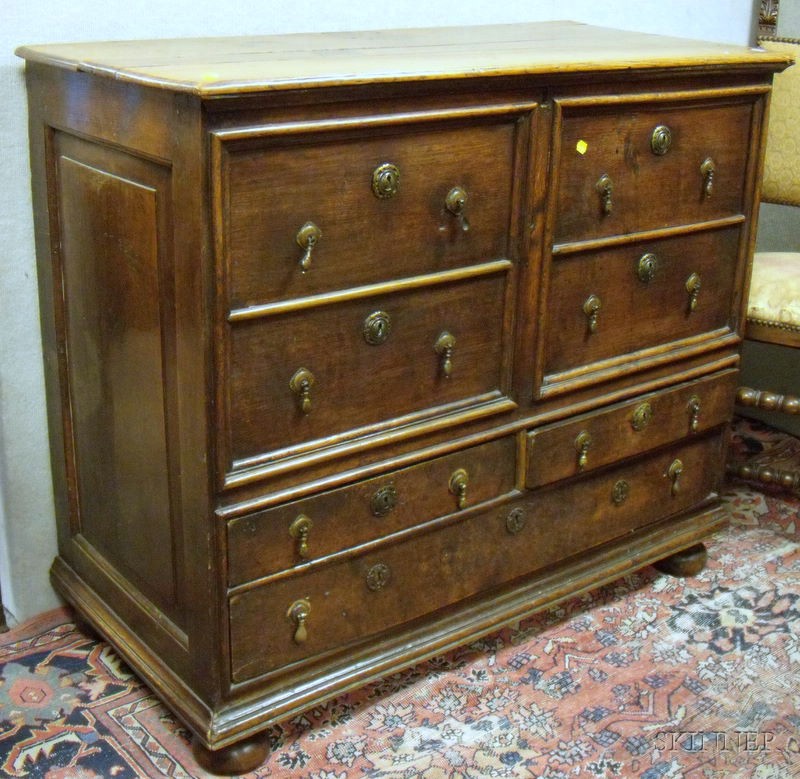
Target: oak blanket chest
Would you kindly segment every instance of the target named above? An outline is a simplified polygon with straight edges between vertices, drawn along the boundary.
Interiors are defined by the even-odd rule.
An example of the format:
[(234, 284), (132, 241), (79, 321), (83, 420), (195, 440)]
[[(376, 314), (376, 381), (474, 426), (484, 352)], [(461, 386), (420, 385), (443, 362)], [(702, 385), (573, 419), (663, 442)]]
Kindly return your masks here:
[(679, 575), (698, 571), (705, 560), (700, 540), (725, 520), (717, 497), (735, 386), (771, 74), (788, 64), (779, 54), (562, 23), (248, 38), (26, 46), (37, 248), (60, 553), (51, 570), (55, 586), (193, 730), (197, 759), (216, 772), (248, 771), (267, 756), (261, 733), (272, 722), (649, 563)]

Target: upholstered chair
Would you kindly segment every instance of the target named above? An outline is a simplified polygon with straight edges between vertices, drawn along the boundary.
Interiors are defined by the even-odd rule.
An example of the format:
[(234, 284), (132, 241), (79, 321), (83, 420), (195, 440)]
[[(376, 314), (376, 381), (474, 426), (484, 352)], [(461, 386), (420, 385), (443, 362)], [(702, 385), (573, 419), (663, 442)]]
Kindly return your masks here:
[[(758, 343), (798, 350), (790, 359), (800, 366), (800, 251), (760, 251), (755, 254), (748, 304), (745, 337), (747, 342), (754, 342), (751, 349), (745, 343), (743, 375), (748, 377), (748, 360), (758, 360)], [(762, 202), (800, 206), (800, 65), (795, 65), (776, 76), (770, 108), (762, 196)], [(785, 389), (741, 387), (736, 396), (742, 414), (748, 415), (750, 408), (793, 415), (800, 415), (800, 372), (799, 368), (789, 373), (792, 394), (786, 394)], [(793, 490), (800, 490), (800, 471), (795, 467), (786, 468), (780, 460), (769, 461), (767, 453), (746, 464), (732, 464), (730, 471), (741, 478), (780, 485)], [(800, 62), (800, 39), (765, 38), (758, 41), (762, 47), (787, 52)]]

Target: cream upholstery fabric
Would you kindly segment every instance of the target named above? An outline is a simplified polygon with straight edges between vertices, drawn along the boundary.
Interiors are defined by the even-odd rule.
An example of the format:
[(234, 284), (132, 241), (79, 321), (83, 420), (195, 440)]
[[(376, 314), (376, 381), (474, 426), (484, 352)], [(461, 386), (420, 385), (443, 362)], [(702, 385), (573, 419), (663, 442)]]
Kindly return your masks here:
[[(762, 199), (771, 202), (779, 202), (800, 206), (800, 114), (800, 65), (794, 65), (775, 76), (770, 108), (762, 193)], [(800, 62), (800, 42), (774, 41), (762, 39), (758, 42), (763, 48), (788, 53)]]
[(800, 253), (780, 252), (762, 252), (755, 255), (748, 305), (747, 317), (760, 322), (776, 324), (800, 329)]

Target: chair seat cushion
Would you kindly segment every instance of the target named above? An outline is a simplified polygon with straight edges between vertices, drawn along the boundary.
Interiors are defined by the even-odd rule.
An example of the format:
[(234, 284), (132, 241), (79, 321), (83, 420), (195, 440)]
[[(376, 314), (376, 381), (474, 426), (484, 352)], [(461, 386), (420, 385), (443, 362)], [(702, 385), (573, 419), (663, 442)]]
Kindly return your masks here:
[(755, 254), (748, 304), (747, 318), (765, 324), (800, 329), (800, 253), (784, 252), (760, 252)]

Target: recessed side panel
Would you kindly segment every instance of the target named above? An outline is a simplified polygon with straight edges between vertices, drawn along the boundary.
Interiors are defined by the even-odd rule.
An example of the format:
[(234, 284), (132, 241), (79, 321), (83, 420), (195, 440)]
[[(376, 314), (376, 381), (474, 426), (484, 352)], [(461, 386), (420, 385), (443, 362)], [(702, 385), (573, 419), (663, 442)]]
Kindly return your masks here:
[(69, 406), (66, 454), (71, 485), (72, 530), (80, 544), (112, 578), (122, 577), (176, 624), (182, 623), (176, 581), (180, 559), (176, 486), (170, 459), (170, 429), (167, 386), (173, 371), (171, 254), (158, 239), (165, 224), (167, 169), (73, 137), (56, 134), (54, 154), (60, 236), (60, 268), (63, 293), (63, 313), (60, 336), (67, 356), (63, 390)]

